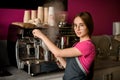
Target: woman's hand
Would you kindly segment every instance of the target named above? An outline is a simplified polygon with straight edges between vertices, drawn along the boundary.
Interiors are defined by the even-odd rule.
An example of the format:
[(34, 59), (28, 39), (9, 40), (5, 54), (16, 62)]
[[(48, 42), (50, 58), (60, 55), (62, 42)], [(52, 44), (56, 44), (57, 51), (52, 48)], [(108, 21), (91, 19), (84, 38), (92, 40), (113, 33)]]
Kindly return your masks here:
[(56, 63), (58, 66), (58, 67), (62, 69), (66, 68), (66, 60), (64, 58), (60, 57), (56, 57)]
[(43, 34), (39, 29), (34, 29), (32, 32), (32, 33), (34, 36), (35, 37), (41, 38)]
[(60, 69), (64, 69), (63, 65), (61, 64), (59, 60), (55, 59), (57, 60), (55, 61), (58, 66)]

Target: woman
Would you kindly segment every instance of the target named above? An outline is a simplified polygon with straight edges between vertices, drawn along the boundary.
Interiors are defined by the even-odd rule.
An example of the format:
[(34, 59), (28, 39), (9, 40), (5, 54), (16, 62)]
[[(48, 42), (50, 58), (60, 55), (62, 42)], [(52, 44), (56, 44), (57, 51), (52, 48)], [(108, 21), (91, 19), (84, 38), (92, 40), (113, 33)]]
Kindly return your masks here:
[[(91, 70), (93, 67), (94, 60), (95, 56), (95, 47), (91, 40), (91, 36), (93, 31), (93, 26), (94, 28), (92, 17), (90, 13), (88, 12), (82, 12), (76, 16), (75, 17), (73, 23), (73, 28), (77, 37), (79, 37), (79, 42), (76, 43), (73, 47), (62, 49), (60, 49), (47, 38), (41, 31), (36, 29), (32, 31), (34, 36), (39, 38), (42, 39), (48, 48), (54, 55), (58, 60), (63, 67), (65, 68), (65, 72), (63, 78), (63, 80), (87, 80), (89, 75), (91, 75)], [(67, 60), (63, 59), (66, 57), (66, 58), (68, 57), (71, 59)]]

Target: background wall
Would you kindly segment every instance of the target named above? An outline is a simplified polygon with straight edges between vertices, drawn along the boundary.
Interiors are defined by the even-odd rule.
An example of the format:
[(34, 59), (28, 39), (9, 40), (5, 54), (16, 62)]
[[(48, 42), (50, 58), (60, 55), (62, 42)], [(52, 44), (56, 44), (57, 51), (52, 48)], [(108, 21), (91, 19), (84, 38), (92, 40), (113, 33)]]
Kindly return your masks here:
[[(68, 0), (68, 20), (67, 18), (68, 23), (72, 23), (73, 17), (78, 13), (82, 11), (88, 11), (92, 14), (94, 21), (95, 24), (94, 35), (99, 35), (106, 34), (111, 35), (112, 33), (112, 23), (115, 21), (120, 21), (120, 5), (119, 7), (120, 0), (103, 0), (105, 1), (97, 0), (89, 0), (91, 1), (87, 0)], [(9, 24), (11, 24), (13, 22), (22, 22), (23, 19), (24, 9), (0, 9), (0, 40), (8, 39), (7, 38), (7, 36)]]
[(10, 23), (11, 24), (13, 22), (22, 22), (23, 20), (23, 18), (24, 10), (20, 9), (0, 9), (0, 40), (6, 40), (7, 38), (8, 28)]
[(69, 17), (68, 18), (68, 22), (71, 23), (74, 15), (77, 13), (81, 12), (82, 11), (88, 11), (92, 14), (94, 21), (95, 27), (94, 31), (94, 35), (99, 35), (106, 34), (111, 35), (112, 33), (112, 25), (114, 21), (120, 21), (120, 0), (103, 0), (105, 1), (99, 0), (69, 0), (68, 3), (68, 13)]

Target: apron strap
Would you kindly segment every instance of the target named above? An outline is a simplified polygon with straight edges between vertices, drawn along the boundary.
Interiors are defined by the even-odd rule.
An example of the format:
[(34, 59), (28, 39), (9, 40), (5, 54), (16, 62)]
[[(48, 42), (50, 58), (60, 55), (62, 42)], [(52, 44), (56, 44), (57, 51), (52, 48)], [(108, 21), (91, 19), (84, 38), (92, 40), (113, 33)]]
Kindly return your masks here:
[(75, 59), (79, 67), (84, 73), (86, 76), (87, 74), (80, 62), (78, 58), (79, 57), (75, 57)]

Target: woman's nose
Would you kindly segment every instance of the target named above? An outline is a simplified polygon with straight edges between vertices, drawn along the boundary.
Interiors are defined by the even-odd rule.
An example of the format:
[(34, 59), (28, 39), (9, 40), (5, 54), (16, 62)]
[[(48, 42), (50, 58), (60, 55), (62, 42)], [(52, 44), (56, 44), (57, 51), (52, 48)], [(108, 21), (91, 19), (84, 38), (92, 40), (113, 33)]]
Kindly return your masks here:
[(76, 30), (80, 30), (80, 26), (78, 26), (77, 25)]

